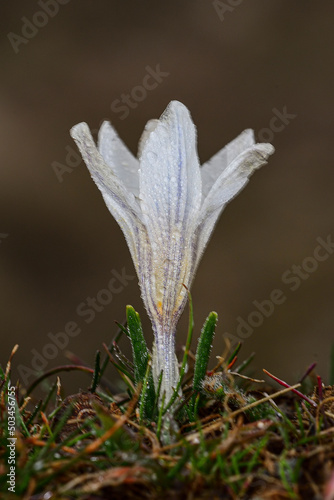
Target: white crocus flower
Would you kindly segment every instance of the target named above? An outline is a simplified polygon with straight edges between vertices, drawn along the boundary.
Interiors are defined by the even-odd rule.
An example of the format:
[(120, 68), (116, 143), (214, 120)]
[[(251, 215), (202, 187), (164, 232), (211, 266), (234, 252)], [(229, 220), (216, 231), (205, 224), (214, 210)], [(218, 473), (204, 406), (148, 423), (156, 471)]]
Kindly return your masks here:
[(163, 369), (162, 391), (166, 391), (166, 402), (170, 399), (177, 384), (179, 373), (175, 350), (175, 335), (177, 323), (186, 304), (187, 294), (184, 286), (190, 287), (201, 257), (217, 220), (225, 206), (245, 185), (253, 171), (266, 163), (267, 157), (275, 151), (271, 144), (255, 144), (253, 130), (246, 130), (201, 167), (197, 156), (196, 131), (189, 112), (181, 102), (172, 101), (159, 120), (153, 120), (148, 123), (140, 141), (138, 159), (131, 154), (108, 122), (104, 122), (99, 132), (97, 148), (94, 142), (87, 124), (82, 122), (72, 128), (71, 133), (94, 180), (100, 190), (108, 208), (122, 229), (129, 247), (139, 280), (142, 297), (152, 323), (155, 341), (153, 351), (153, 372), (155, 385)]

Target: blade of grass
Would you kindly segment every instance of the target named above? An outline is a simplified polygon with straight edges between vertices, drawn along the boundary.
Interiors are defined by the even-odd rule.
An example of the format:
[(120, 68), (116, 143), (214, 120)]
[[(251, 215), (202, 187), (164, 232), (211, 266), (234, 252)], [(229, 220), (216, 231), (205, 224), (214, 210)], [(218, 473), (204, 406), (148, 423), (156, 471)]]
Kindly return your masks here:
[(145, 341), (139, 316), (136, 312), (132, 306), (127, 306), (126, 311), (127, 316), (128, 332), (131, 341), (131, 345), (133, 353), (133, 357), (135, 370), (135, 382), (137, 383), (142, 382), (145, 376), (148, 360), (149, 355), (147, 346)]
[[(128, 331), (130, 338), (132, 348), (134, 364), (134, 372), (136, 384), (142, 383), (143, 385), (146, 374), (147, 367), (149, 359), (149, 353), (143, 333), (142, 327), (139, 315), (132, 306), (127, 306), (126, 311), (127, 317)], [(146, 395), (144, 407), (145, 407), (144, 413), (146, 417), (151, 418), (154, 411), (155, 395), (155, 391), (153, 379), (152, 370), (150, 370), (148, 377), (147, 387), (145, 387)]]
[(254, 445), (249, 447), (248, 450), (254, 448), (254, 452), (255, 451), (247, 465), (247, 469), (246, 472), (247, 474), (251, 473), (253, 469), (257, 463), (258, 458), (263, 449), (265, 448), (269, 440), (269, 436), (265, 435), (254, 447)]
[(26, 423), (26, 426), (29, 427), (29, 426), (33, 421), (36, 416), (41, 408), (43, 403), (43, 399), (42, 401), (41, 399), (35, 407), (34, 410), (31, 415), (28, 419)]
[(227, 365), (231, 365), (230, 364), (238, 354), (242, 346), (242, 344), (240, 341), (237, 346), (230, 356), (227, 361)]
[(51, 399), (56, 389), (57, 385), (57, 380), (52, 386), (43, 404), (40, 409), (41, 409), (42, 412), (45, 412), (49, 402)]
[[(118, 342), (124, 332), (123, 328), (126, 330), (121, 324), (117, 323), (118, 328), (119, 326), (119, 331), (118, 331), (108, 347), (108, 350), (112, 353), (114, 347), (114, 342)], [(109, 361), (109, 357), (107, 356), (106, 356), (102, 364), (100, 371), (100, 379), (101, 379), (105, 371)]]
[(115, 361), (111, 353), (108, 348), (108, 346), (104, 343), (102, 344), (107, 353), (108, 354), (110, 363), (117, 369), (117, 371), (122, 373), (128, 377), (129, 381), (130, 379), (133, 384), (135, 383), (135, 380), (131, 373), (123, 366)]
[(17, 400), (15, 400), (15, 411), (17, 426), (21, 430), (22, 434), (29, 438), (30, 434), (26, 425), (22, 417), (18, 404)]
[(100, 362), (101, 354), (99, 350), (97, 350), (96, 353), (95, 358), (94, 371), (93, 376), (92, 383), (89, 389), (90, 392), (95, 393), (100, 377)]
[(125, 366), (126, 366), (128, 370), (132, 373), (134, 372), (134, 367), (133, 362), (128, 359), (122, 352), (119, 346), (115, 341), (113, 344), (113, 351), (115, 358), (116, 359)]
[[(264, 372), (271, 378), (277, 382), (284, 387), (288, 388), (290, 387), (291, 389), (291, 386), (282, 380), (277, 377), (273, 375), (269, 372), (267, 370), (263, 369)], [(292, 389), (292, 393), (293, 392), (306, 401), (310, 404), (315, 407), (317, 407), (317, 404), (312, 400), (303, 394), (299, 391), (295, 389)]]
[[(174, 479), (176, 477), (180, 474), (182, 477), (182, 470), (185, 465), (189, 460), (189, 449), (190, 448), (186, 447), (184, 454), (169, 471), (167, 474), (167, 479), (170, 480)], [(184, 445), (187, 445), (186, 441)]]
[(308, 367), (306, 371), (303, 375), (299, 381), (301, 383), (303, 382), (310, 373), (315, 367), (317, 363), (315, 362), (313, 363)]
[[(145, 376), (143, 381), (143, 385), (140, 397), (139, 406), (139, 422), (141, 426), (143, 422), (147, 412), (146, 403), (146, 399), (148, 394), (149, 386), (149, 379), (151, 371), (151, 359), (149, 355)], [(153, 411), (150, 416), (152, 419), (153, 413)]]
[(203, 326), (200, 337), (198, 343), (195, 359), (194, 375), (193, 380), (193, 392), (191, 407), (192, 405), (192, 418), (194, 418), (195, 406), (197, 396), (201, 389), (203, 380), (205, 378), (210, 355), (218, 316), (216, 312), (211, 312), (208, 316)]
[[(122, 324), (116, 321), (115, 322), (116, 324), (119, 328), (121, 332), (125, 334), (128, 339), (129, 337), (129, 333), (127, 329), (127, 323), (126, 321)], [(115, 339), (116, 343), (118, 340), (119, 339)]]
[(235, 371), (238, 373), (240, 373), (245, 370), (247, 366), (251, 363), (255, 356), (255, 352), (253, 352), (250, 356), (237, 367)]
[(25, 396), (26, 397), (31, 394), (32, 391), (44, 380), (50, 376), (54, 374), (58, 373), (62, 371), (72, 371), (76, 370), (85, 372), (93, 374), (94, 370), (90, 368), (85, 366), (69, 365), (62, 365), (64, 366), (59, 366), (52, 369), (44, 373), (35, 380), (29, 387)]

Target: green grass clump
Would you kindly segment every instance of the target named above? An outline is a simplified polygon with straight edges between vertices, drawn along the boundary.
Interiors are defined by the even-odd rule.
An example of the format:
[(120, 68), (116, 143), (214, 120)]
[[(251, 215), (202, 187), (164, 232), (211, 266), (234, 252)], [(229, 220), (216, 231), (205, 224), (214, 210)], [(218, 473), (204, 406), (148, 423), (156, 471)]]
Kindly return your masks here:
[[(150, 353), (145, 342), (139, 316), (131, 306), (127, 307), (127, 324), (122, 326), (109, 346), (104, 345), (105, 357), (97, 352), (92, 368), (78, 362), (55, 368), (42, 375), (26, 390), (11, 382), (11, 369), (14, 350), (5, 369), (0, 369), (0, 499), (81, 499), (216, 498), (236, 499), (265, 498), (314, 498), (315, 490), (323, 495), (330, 482), (330, 473), (333, 468), (334, 417), (333, 386), (324, 386), (311, 369), (307, 374), (307, 385), (315, 387), (311, 396), (298, 392), (299, 384), (291, 386), (266, 372), (283, 387), (275, 391), (273, 387), (246, 375), (251, 359), (239, 363), (240, 343), (231, 353), (225, 352), (213, 369), (208, 371), (209, 359), (217, 321), (217, 313), (211, 313), (204, 323), (195, 355), (190, 351), (194, 325), (192, 304), (190, 296), (189, 330), (180, 372), (180, 378), (171, 401), (165, 401), (153, 383)], [(86, 391), (65, 396), (58, 376), (61, 371), (77, 370), (89, 376)], [(15, 493), (8, 490), (8, 476), (11, 456), (8, 444), (15, 437)], [(134, 361), (128, 360), (121, 350), (120, 343), (123, 333), (131, 341)], [(123, 382), (123, 389), (116, 391), (107, 374), (116, 369)], [(37, 390), (41, 382), (50, 384), (46, 397), (38, 399)], [(15, 432), (11, 436), (13, 415), (15, 419)]]

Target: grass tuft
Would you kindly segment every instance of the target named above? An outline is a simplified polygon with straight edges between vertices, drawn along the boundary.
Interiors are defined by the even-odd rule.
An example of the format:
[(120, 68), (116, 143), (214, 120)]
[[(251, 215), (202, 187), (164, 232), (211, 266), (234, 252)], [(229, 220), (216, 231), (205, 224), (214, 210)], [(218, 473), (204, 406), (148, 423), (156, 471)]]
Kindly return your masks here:
[[(0, 369), (0, 498), (42, 500), (46, 498), (63, 500), (81, 498), (85, 500), (123, 499), (194, 498), (254, 499), (258, 498), (297, 499), (325, 498), (326, 490), (330, 492), (334, 462), (334, 388), (316, 377), (314, 363), (307, 369), (301, 380), (291, 385), (265, 370), (270, 384), (247, 376), (247, 370), (254, 356), (239, 362), (241, 344), (220, 358), (217, 366), (208, 372), (208, 363), (217, 320), (216, 312), (209, 315), (202, 329), (195, 356), (190, 350), (194, 326), (192, 303), (189, 295), (189, 330), (178, 383), (171, 401), (165, 402), (165, 394), (160, 394), (161, 380), (156, 392), (153, 384), (150, 355), (144, 339), (139, 315), (129, 305), (127, 309), (127, 326), (122, 325), (110, 345), (104, 345), (106, 355), (103, 361), (98, 350), (91, 368), (71, 354), (72, 365), (59, 366), (40, 375), (25, 392), (18, 382), (14, 386), (11, 381), (12, 364), (17, 347), (16, 345), (5, 368)], [(86, 390), (63, 398), (59, 372), (77, 370), (88, 378)], [(8, 476), (11, 456), (8, 444), (15, 437), (15, 494), (8, 491)], [(133, 363), (122, 354), (119, 344), (123, 332), (131, 341), (133, 352)], [(123, 379), (126, 390), (121, 394), (107, 374), (114, 369)], [(42, 400), (37, 393), (41, 381), (50, 383), (48, 392)], [(279, 383), (279, 390), (274, 390), (273, 383)], [(16, 423), (14, 432), (11, 425), (14, 417)]]

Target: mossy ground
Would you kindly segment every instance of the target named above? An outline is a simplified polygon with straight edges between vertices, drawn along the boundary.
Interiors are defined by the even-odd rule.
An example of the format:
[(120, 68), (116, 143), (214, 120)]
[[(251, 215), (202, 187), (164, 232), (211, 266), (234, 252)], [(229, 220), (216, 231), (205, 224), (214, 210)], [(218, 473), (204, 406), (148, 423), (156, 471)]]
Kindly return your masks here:
[[(12, 356), (5, 370), (0, 370), (1, 378), (0, 478), (1, 498), (34, 500), (63, 499), (188, 499), (319, 499), (334, 500), (334, 387), (324, 385), (313, 369), (308, 372), (301, 385), (276, 389), (245, 376), (246, 362), (236, 366), (239, 347), (213, 370), (203, 375), (198, 392), (194, 392), (194, 370), (199, 384), (199, 371), (193, 366), (195, 357), (186, 349), (188, 370), (182, 379), (183, 397), (178, 396), (171, 407), (164, 412), (149, 392), (149, 361), (142, 383), (135, 380), (133, 366), (122, 354), (117, 344), (112, 343), (104, 362), (100, 364), (100, 355), (96, 356), (95, 367), (88, 371), (94, 375), (85, 392), (67, 396), (58, 376), (65, 367), (53, 370), (51, 375), (45, 374), (26, 391), (21, 390), (19, 381), (15, 387), (15, 406), (10, 405), (10, 377)], [(15, 493), (8, 492), (9, 432), (8, 416), (14, 407), (16, 424)], [(115, 365), (128, 385), (122, 394), (112, 393), (105, 371), (107, 363)], [(42, 380), (50, 380), (50, 391), (44, 400), (35, 399), (35, 389)], [(64, 369), (79, 369), (83, 367), (73, 365)]]

